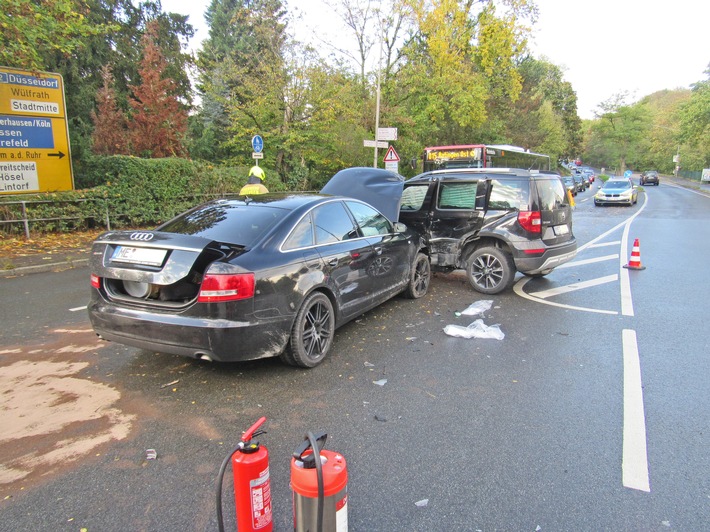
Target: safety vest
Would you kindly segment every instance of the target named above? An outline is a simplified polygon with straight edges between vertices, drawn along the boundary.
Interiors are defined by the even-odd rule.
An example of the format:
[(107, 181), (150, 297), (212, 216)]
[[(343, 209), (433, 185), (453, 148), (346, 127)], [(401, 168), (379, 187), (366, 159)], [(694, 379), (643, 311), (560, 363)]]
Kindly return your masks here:
[(261, 183), (256, 183), (254, 184), (247, 184), (242, 187), (238, 195), (254, 195), (268, 193), (268, 189)]

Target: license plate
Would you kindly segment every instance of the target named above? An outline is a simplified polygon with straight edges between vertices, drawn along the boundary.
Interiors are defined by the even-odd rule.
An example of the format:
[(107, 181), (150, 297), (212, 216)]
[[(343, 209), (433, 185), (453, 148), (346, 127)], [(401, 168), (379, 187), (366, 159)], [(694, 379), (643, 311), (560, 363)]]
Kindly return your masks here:
[(117, 246), (112, 256), (112, 261), (153, 266), (161, 266), (168, 251), (160, 249), (144, 248)]
[(568, 225), (559, 225), (553, 227), (555, 235), (559, 236), (562, 235), (569, 234), (569, 229)]

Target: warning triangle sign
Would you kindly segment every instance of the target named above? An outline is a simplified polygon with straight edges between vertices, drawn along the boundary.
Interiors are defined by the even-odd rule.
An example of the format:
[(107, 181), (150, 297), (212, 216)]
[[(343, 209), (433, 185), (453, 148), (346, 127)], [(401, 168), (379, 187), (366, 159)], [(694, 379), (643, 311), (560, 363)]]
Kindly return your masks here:
[(398, 155), (394, 149), (393, 146), (389, 146), (388, 150), (384, 158), (384, 162), (399, 162), (400, 160), (399, 156)]

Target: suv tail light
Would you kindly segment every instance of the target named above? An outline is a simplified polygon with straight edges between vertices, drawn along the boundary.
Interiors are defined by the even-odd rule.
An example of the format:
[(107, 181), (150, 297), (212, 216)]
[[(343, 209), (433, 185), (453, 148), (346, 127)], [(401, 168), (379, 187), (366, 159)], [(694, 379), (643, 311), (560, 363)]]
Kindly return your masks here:
[(523, 228), (528, 231), (532, 233), (541, 233), (541, 215), (540, 211), (520, 211), (518, 214), (518, 221)]
[(232, 301), (247, 299), (254, 296), (255, 288), (255, 279), (253, 273), (228, 274), (220, 273), (206, 273), (203, 278), (197, 301), (204, 303)]

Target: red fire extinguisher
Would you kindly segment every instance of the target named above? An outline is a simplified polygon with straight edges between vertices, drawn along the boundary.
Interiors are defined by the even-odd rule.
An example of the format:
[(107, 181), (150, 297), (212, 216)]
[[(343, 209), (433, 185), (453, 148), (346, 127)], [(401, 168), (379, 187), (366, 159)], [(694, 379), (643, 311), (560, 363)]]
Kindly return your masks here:
[(345, 458), (339, 453), (323, 449), (327, 437), (325, 433), (314, 435), (309, 431), (304, 441), (293, 453), (291, 461), (291, 486), (293, 493), (294, 531), (299, 532), (315, 531), (320, 532), (347, 532), (348, 527), (347, 512), (347, 468)]
[(227, 464), (231, 458), (233, 473), (237, 528), (238, 532), (271, 532), (273, 528), (269, 466), (267, 448), (252, 438), (266, 432), (257, 430), (267, 419), (262, 417), (242, 434), (241, 440), (231, 454), (226, 457), (220, 469), (217, 491), (217, 504), (218, 524), (220, 532), (224, 532), (221, 498), (222, 490), (222, 481)]

